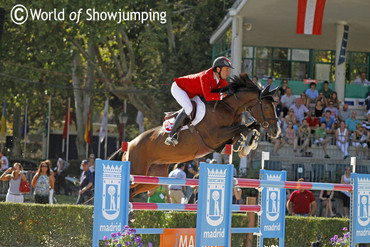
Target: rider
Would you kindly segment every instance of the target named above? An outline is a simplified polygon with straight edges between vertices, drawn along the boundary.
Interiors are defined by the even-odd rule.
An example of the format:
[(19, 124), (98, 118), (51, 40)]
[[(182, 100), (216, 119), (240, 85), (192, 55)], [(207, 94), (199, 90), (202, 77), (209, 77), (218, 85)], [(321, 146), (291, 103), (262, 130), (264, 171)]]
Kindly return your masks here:
[(218, 93), (211, 93), (212, 90), (221, 88), (227, 86), (228, 84), (225, 79), (226, 79), (230, 72), (230, 68), (233, 68), (229, 59), (225, 57), (219, 57), (214, 60), (212, 68), (198, 73), (177, 78), (176, 78), (171, 87), (171, 93), (178, 103), (183, 107), (183, 111), (177, 116), (173, 127), (169, 135), (165, 141), (165, 145), (171, 145), (175, 146), (178, 142), (178, 132), (185, 122), (186, 118), (189, 118), (192, 111), (192, 106), (191, 99), (196, 96), (204, 96), (205, 100), (210, 101), (220, 101), (228, 95), (224, 92)]

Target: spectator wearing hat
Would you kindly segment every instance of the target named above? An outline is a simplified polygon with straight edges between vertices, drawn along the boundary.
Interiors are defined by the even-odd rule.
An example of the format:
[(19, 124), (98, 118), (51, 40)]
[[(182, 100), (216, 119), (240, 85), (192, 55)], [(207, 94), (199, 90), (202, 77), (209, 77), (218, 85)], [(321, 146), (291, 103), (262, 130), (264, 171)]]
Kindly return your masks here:
[(93, 197), (93, 189), (92, 191), (93, 185), (93, 175), (90, 170), (89, 168), (89, 164), (87, 160), (83, 160), (81, 163), (82, 171), (80, 179), (79, 191), (79, 195), (76, 204), (88, 204), (92, 205), (94, 201), (90, 199)]

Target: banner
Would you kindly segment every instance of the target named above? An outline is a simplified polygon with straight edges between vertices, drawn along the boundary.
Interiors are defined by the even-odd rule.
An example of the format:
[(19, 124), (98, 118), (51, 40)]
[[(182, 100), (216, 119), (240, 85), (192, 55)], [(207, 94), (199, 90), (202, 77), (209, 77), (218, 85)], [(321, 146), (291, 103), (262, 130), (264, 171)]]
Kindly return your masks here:
[(326, 0), (298, 0), (297, 23), (296, 33), (299, 34), (321, 35), (322, 29), (322, 24), (323, 16)]
[(349, 26), (348, 25), (344, 25), (344, 31), (343, 35), (341, 48), (340, 50), (340, 54), (338, 60), (338, 65), (339, 65), (345, 62), (346, 53), (348, 37), (349, 30)]
[(89, 106), (87, 118), (85, 131), (84, 138), (85, 142), (90, 145), (91, 140), (90, 139), (90, 108)]
[(99, 141), (102, 143), (104, 140), (107, 134), (107, 130), (108, 118), (108, 106), (109, 100), (107, 99), (105, 103), (104, 112), (103, 118), (102, 121), (100, 128), (99, 137)]

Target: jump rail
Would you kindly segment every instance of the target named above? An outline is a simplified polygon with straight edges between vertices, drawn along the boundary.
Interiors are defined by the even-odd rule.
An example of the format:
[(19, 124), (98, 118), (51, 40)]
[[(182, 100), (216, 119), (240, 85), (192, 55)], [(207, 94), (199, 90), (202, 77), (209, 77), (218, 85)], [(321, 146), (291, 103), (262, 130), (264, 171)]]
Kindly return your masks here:
[[(252, 179), (246, 179), (240, 178), (238, 179), (234, 179), (235, 183), (242, 188), (256, 188), (260, 187), (273, 188), (298, 189), (314, 190), (347, 191), (352, 191), (354, 187), (350, 184), (326, 183), (297, 182), (291, 181), (275, 181)], [(162, 177), (131, 175), (130, 179), (132, 183), (136, 183), (166, 185), (196, 186), (198, 186), (198, 179), (183, 179)]]

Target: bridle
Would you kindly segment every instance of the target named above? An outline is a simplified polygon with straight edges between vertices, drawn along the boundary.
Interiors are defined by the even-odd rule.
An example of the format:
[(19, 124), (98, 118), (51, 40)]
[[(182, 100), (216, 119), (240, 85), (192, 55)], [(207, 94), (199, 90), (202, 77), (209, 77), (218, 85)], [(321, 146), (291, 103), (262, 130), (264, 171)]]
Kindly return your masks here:
[[(258, 101), (253, 105), (247, 109), (247, 107), (241, 104), (237, 96), (236, 97), (236, 93), (232, 94), (234, 95), (234, 98), (239, 107), (236, 109), (235, 113), (237, 113), (240, 108), (244, 108), (244, 110), (249, 112), (250, 114), (254, 107), (255, 107), (259, 105), (262, 116), (263, 121), (261, 124), (262, 127), (266, 129), (270, 126), (269, 120), (274, 120), (278, 122), (278, 120), (275, 116), (275, 118), (266, 118), (262, 107), (262, 101), (264, 98), (271, 97), (270, 95), (263, 96), (262, 97), (261, 92), (259, 92), (258, 99)], [(226, 103), (225, 101), (224, 103)]]

